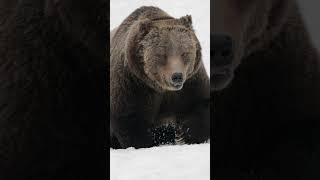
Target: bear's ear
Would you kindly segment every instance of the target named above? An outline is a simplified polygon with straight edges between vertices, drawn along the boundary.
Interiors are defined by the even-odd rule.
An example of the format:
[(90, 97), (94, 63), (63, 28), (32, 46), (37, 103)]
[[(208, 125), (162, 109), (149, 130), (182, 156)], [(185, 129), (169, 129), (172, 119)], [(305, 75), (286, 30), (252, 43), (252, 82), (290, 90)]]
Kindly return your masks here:
[(146, 34), (150, 31), (151, 27), (151, 20), (149, 19), (143, 19), (137, 21), (130, 27), (128, 35), (126, 40), (125, 49), (125, 57), (126, 55), (125, 65), (127, 65), (133, 70), (137, 70), (144, 66), (138, 65), (141, 63), (137, 57), (138, 51), (138, 45), (139, 47), (141, 41)]
[(139, 31), (140, 35), (144, 35), (148, 33), (151, 28), (151, 20), (149, 19), (141, 19), (143, 20), (139, 20), (137, 23), (137, 26), (133, 26), (133, 28), (138, 28), (137, 30)]
[(189, 29), (193, 29), (192, 23), (192, 19), (191, 15), (187, 15), (182, 17), (178, 20), (183, 24), (183, 25)]

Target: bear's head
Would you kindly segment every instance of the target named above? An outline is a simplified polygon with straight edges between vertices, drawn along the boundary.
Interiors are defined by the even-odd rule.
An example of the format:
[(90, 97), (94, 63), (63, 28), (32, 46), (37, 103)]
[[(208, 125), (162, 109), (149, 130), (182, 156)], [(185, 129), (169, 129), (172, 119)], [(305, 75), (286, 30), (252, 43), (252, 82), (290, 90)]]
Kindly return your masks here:
[(212, 2), (213, 8), (213, 23), (211, 23), (211, 28), (213, 32), (210, 37), (213, 41), (213, 45), (211, 57), (213, 56), (213, 63), (211, 63), (211, 79), (213, 86), (213, 90), (219, 90), (223, 89), (230, 84), (235, 72), (241, 61), (253, 53), (262, 48), (267, 46), (281, 31), (288, 18), (289, 13), (294, 6), (292, 0), (216, 0)]
[(192, 21), (191, 16), (184, 16), (179, 19), (169, 18), (159, 19), (153, 20), (144, 18), (137, 21), (132, 25), (127, 38), (126, 45), (126, 63), (137, 77), (143, 80), (149, 86), (157, 91), (175, 91), (183, 89), (183, 84), (194, 74), (198, 71), (201, 61), (201, 48), (198, 40), (192, 27)]

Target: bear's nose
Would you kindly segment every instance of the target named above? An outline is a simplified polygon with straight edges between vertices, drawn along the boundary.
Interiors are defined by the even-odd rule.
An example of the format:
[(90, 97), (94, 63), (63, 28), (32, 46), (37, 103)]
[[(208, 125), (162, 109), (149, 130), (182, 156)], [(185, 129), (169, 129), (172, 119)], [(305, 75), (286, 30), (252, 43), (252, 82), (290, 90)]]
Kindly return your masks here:
[(175, 85), (179, 85), (183, 83), (183, 74), (181, 73), (173, 73), (173, 75), (171, 77), (172, 83)]
[[(213, 34), (213, 36), (211, 36), (213, 39), (213, 47), (211, 53), (214, 53), (213, 54), (213, 65), (217, 67), (226, 66), (230, 65), (232, 63), (233, 59), (233, 45), (234, 47), (232, 38), (228, 35), (224, 34)], [(212, 54), (211, 55), (212, 58)]]

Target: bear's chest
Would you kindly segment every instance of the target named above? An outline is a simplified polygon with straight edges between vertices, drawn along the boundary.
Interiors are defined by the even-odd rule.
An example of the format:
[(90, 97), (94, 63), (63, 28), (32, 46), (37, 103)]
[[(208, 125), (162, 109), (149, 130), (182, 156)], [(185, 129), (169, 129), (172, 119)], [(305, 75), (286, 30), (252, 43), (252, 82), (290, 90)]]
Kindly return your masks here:
[(184, 96), (183, 93), (179, 92), (170, 92), (163, 95), (161, 101), (159, 108), (159, 114), (160, 116), (166, 114), (178, 114), (184, 112), (190, 105), (190, 103), (186, 100), (190, 98)]

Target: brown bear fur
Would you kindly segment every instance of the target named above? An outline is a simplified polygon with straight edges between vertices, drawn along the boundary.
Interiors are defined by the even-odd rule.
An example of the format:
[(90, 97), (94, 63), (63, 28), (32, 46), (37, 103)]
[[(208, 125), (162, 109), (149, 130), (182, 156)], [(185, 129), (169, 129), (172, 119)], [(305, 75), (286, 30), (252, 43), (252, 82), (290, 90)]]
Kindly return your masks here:
[[(179, 19), (175, 19), (160, 9), (155, 7), (141, 7), (128, 16), (119, 27), (110, 34), (111, 38), (111, 64), (110, 72), (111, 82), (110, 86), (111, 100), (111, 108), (110, 135), (112, 142), (117, 141), (120, 148), (133, 147), (149, 147), (155, 145), (152, 133), (152, 129), (160, 120), (164, 116), (173, 116), (177, 119), (176, 123), (182, 127), (184, 134), (184, 139), (186, 143), (199, 143), (203, 142), (209, 138), (209, 108), (208, 104), (209, 94), (209, 79), (201, 59), (201, 48), (192, 28), (191, 16), (186, 16)], [(166, 67), (174, 60), (170, 60), (171, 52), (179, 57), (175, 56), (185, 80), (182, 89), (173, 89), (166, 84), (169, 70)], [(110, 146), (115, 147), (114, 143)]]
[[(249, 0), (245, 1), (229, 0), (216, 0), (214, 4), (214, 18), (213, 27), (214, 33), (225, 33), (230, 35), (235, 43), (235, 58), (229, 68), (233, 70), (233, 80), (221, 91), (213, 92), (213, 101), (214, 111), (212, 116), (215, 124), (213, 131), (215, 138), (214, 155), (215, 179), (260, 179), (269, 180), (292, 179), (298, 180), (309, 179), (320, 179), (319, 169), (320, 164), (320, 67), (318, 52), (313, 46), (295, 1), (289, 0)], [(218, 67), (212, 67), (214, 84), (214, 70)]]

